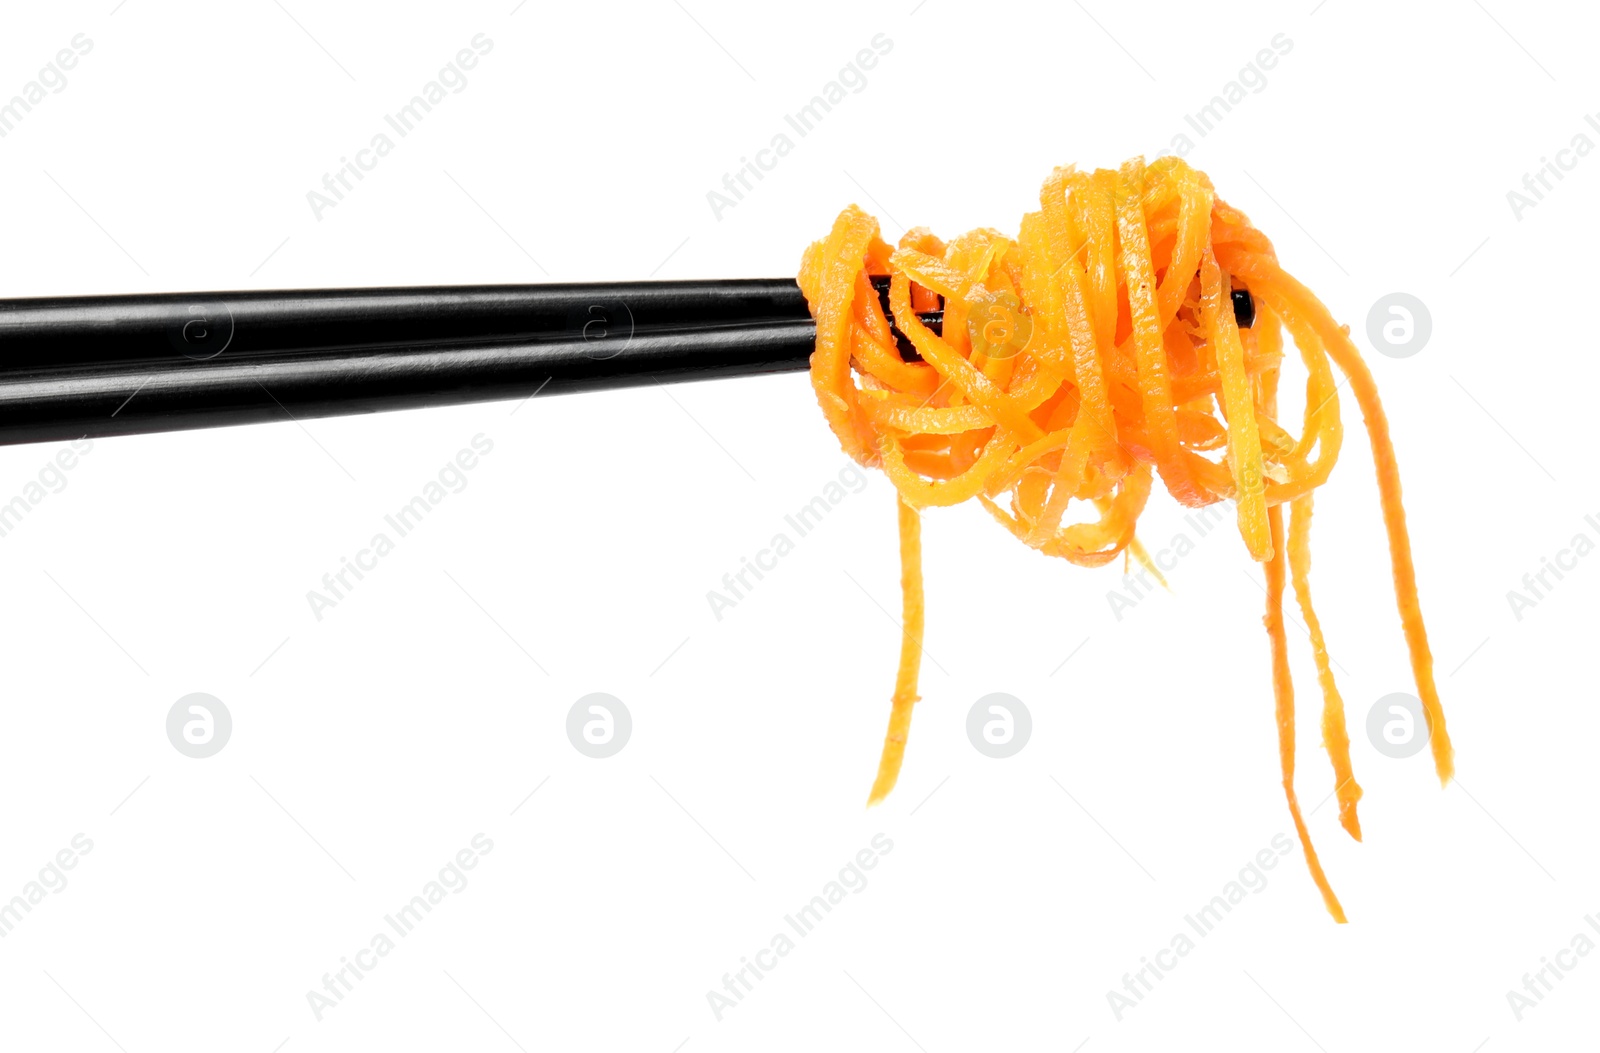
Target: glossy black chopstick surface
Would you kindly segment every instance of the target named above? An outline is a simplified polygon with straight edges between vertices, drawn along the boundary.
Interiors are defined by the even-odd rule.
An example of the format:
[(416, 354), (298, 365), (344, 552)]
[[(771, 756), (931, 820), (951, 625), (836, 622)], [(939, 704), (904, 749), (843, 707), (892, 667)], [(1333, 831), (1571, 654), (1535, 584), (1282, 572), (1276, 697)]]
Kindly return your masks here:
[(73, 365), (0, 374), (0, 443), (36, 442), (259, 423), (602, 390), (648, 384), (805, 370), (814, 342), (815, 326), (808, 320), (693, 329), (638, 330), (615, 341), (572, 339), (490, 341), (432, 346), (320, 350), (300, 353), (224, 354), (199, 362), (185, 359)]
[(518, 285), (183, 293), (0, 300), (0, 372), (19, 368), (180, 359), (202, 361), (227, 353), (246, 356), (364, 348), (430, 347), (549, 340), (618, 341), (637, 331), (809, 320), (806, 303), (793, 279), (744, 279), (717, 281)]
[(792, 278), (711, 281), (156, 294), (0, 301), (0, 443), (31, 442), (242, 424), (597, 390), (630, 385), (805, 370), (816, 334), (803, 296)]

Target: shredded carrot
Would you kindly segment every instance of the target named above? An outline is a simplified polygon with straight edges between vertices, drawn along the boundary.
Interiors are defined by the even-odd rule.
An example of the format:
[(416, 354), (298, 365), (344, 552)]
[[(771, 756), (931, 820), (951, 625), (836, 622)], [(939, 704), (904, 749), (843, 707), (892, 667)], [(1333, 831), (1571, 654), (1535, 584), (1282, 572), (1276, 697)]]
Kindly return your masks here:
[(1312, 604), (1309, 581), (1310, 562), (1309, 535), (1313, 509), (1313, 496), (1307, 493), (1291, 502), (1288, 555), (1294, 589), (1310, 639), (1319, 682), (1324, 698), (1322, 729), (1324, 745), (1330, 755), (1335, 777), (1335, 794), (1339, 803), (1341, 824), (1356, 841), (1362, 840), (1356, 804), (1364, 794), (1353, 773), (1342, 698), (1333, 675), (1321, 625)]
[(877, 803), (891, 791), (897, 781), (909, 733), (913, 706), (919, 699), (917, 691), (924, 632), (924, 613), (919, 512), (901, 499), (898, 503), (899, 532), (901, 553), (903, 606), (901, 651), (890, 719), (877, 776), (869, 796), (869, 805)]
[(1282, 604), (1285, 583), (1282, 510), (1280, 505), (1268, 510), (1273, 553), (1265, 564), (1267, 585), (1267, 607), (1264, 619), (1271, 643), (1272, 671), (1282, 784), (1292, 819), (1312, 877), (1331, 916), (1341, 924), (1347, 922), (1342, 907), (1328, 882), (1314, 848), (1298, 802), (1294, 787), (1296, 735), (1293, 686), (1288, 661), (1288, 647)]
[[(1271, 242), (1219, 197), (1206, 176), (1174, 157), (1147, 164), (1137, 158), (1114, 170), (1056, 169), (1042, 185), (1039, 209), (1024, 216), (1015, 239), (985, 228), (945, 241), (918, 227), (889, 247), (872, 217), (853, 205), (840, 214), (829, 236), (806, 249), (799, 280), (818, 325), (810, 377), (823, 414), (847, 453), (864, 466), (882, 468), (898, 491), (904, 631), (887, 735), (868, 803), (882, 801), (898, 780), (916, 700), (924, 624), (919, 510), (977, 500), (1008, 532), (1042, 553), (1091, 567), (1134, 558), (1165, 584), (1134, 532), (1157, 477), (1176, 501), (1194, 507), (1232, 500), (1244, 551), (1264, 568), (1282, 784), (1312, 878), (1336, 921), (1345, 917), (1321, 867), (1294, 791), (1295, 723), (1282, 597), (1290, 580), (1306, 625), (1323, 700), (1322, 738), (1333, 767), (1340, 825), (1360, 841), (1359, 799), (1342, 699), (1310, 590), (1312, 493), (1328, 479), (1342, 446), (1338, 370), (1360, 408), (1372, 451), (1399, 615), (1441, 782), (1452, 778), (1453, 754), (1434, 678), (1392, 442), (1374, 380), (1347, 333), (1313, 294), (1281, 268)], [(1298, 438), (1276, 418), (1286, 330), (1305, 369), (1305, 402)], [(1242, 290), (1251, 298), (1255, 320), (1236, 321), (1234, 297)], [(890, 275), (887, 315), (868, 277)], [(897, 348), (896, 330), (915, 348), (919, 361), (907, 361)], [(943, 307), (943, 324), (937, 331), (917, 316)], [(1292, 511), (1285, 538), (1283, 505)]]

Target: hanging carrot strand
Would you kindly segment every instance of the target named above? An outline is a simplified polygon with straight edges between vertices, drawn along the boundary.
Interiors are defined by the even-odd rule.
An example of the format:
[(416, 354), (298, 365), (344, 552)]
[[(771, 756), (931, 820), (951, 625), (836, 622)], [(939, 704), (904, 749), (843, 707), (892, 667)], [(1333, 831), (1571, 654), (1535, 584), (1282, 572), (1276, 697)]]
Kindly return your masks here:
[(919, 513), (902, 499), (898, 504), (898, 513), (902, 574), (903, 611), (901, 652), (890, 718), (878, 774), (869, 797), (869, 805), (882, 800), (896, 784), (909, 732), (913, 705), (920, 699), (917, 692), (924, 631), (924, 615)]

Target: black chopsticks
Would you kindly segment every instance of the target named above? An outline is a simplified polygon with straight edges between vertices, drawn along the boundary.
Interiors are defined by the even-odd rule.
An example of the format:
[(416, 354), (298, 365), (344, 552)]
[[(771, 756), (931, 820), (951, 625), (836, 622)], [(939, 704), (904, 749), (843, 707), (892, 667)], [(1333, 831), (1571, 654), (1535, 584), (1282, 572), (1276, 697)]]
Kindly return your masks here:
[(595, 390), (632, 385), (804, 370), (816, 333), (803, 297), (792, 278), (678, 282), (193, 293), (0, 301), (0, 443), (34, 442), (265, 422)]

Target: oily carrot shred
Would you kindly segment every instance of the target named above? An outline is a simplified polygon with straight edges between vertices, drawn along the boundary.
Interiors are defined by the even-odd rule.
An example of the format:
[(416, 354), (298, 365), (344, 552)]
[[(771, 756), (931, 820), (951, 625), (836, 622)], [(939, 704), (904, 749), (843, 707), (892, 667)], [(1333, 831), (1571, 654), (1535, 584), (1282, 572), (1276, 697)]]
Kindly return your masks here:
[(1285, 584), (1282, 511), (1281, 506), (1275, 506), (1267, 511), (1274, 553), (1265, 564), (1267, 585), (1267, 609), (1264, 618), (1271, 644), (1272, 670), (1282, 783), (1293, 822), (1313, 880), (1321, 894), (1328, 912), (1339, 924), (1347, 922), (1342, 907), (1327, 880), (1310, 838), (1294, 789), (1295, 759), (1295, 719), (1293, 686), (1288, 663), (1288, 649), (1282, 603)]
[[(1399, 616), (1441, 783), (1453, 775), (1453, 753), (1436, 687), (1389, 428), (1373, 378), (1348, 334), (1313, 294), (1281, 268), (1271, 243), (1242, 213), (1217, 197), (1208, 177), (1176, 158), (1134, 159), (1114, 170), (1055, 169), (1042, 186), (1039, 210), (1024, 215), (1015, 238), (984, 227), (945, 242), (926, 228), (909, 229), (895, 247), (882, 240), (876, 220), (852, 204), (803, 256), (799, 282), (818, 325), (810, 378), (824, 417), (851, 458), (888, 474), (898, 493), (904, 635), (887, 733), (868, 803), (882, 801), (898, 780), (915, 703), (924, 629), (920, 510), (975, 500), (1023, 544), (1084, 567), (1135, 558), (1166, 584), (1133, 533), (1157, 478), (1182, 505), (1233, 501), (1244, 550), (1263, 567), (1282, 785), (1312, 877), (1334, 919), (1345, 917), (1316, 856), (1295, 792), (1295, 716), (1282, 597), (1291, 581), (1307, 629), (1323, 702), (1322, 739), (1333, 766), (1340, 823), (1355, 840), (1362, 837), (1344, 705), (1310, 589), (1312, 493), (1329, 478), (1342, 446), (1339, 373), (1360, 409), (1372, 452)], [(1287, 333), (1305, 369), (1305, 397), (1298, 437), (1276, 417)], [(1252, 298), (1255, 320), (1239, 325), (1232, 299), (1242, 289)], [(891, 276), (887, 315), (867, 276)], [(942, 330), (924, 324), (917, 315), (943, 308)], [(896, 332), (915, 348), (919, 362), (902, 358)]]
[(917, 691), (924, 630), (924, 615), (919, 512), (900, 499), (898, 509), (902, 572), (903, 611), (901, 653), (889, 724), (880, 768), (869, 797), (869, 805), (876, 803), (888, 794), (897, 780), (909, 732), (913, 705), (919, 700)]
[(1291, 502), (1288, 555), (1294, 589), (1310, 639), (1319, 682), (1324, 697), (1323, 739), (1334, 769), (1335, 791), (1339, 804), (1341, 824), (1356, 841), (1362, 840), (1356, 804), (1364, 793), (1354, 777), (1342, 698), (1333, 675), (1321, 625), (1312, 604), (1309, 582), (1310, 561), (1309, 536), (1313, 506), (1313, 495), (1307, 494)]

